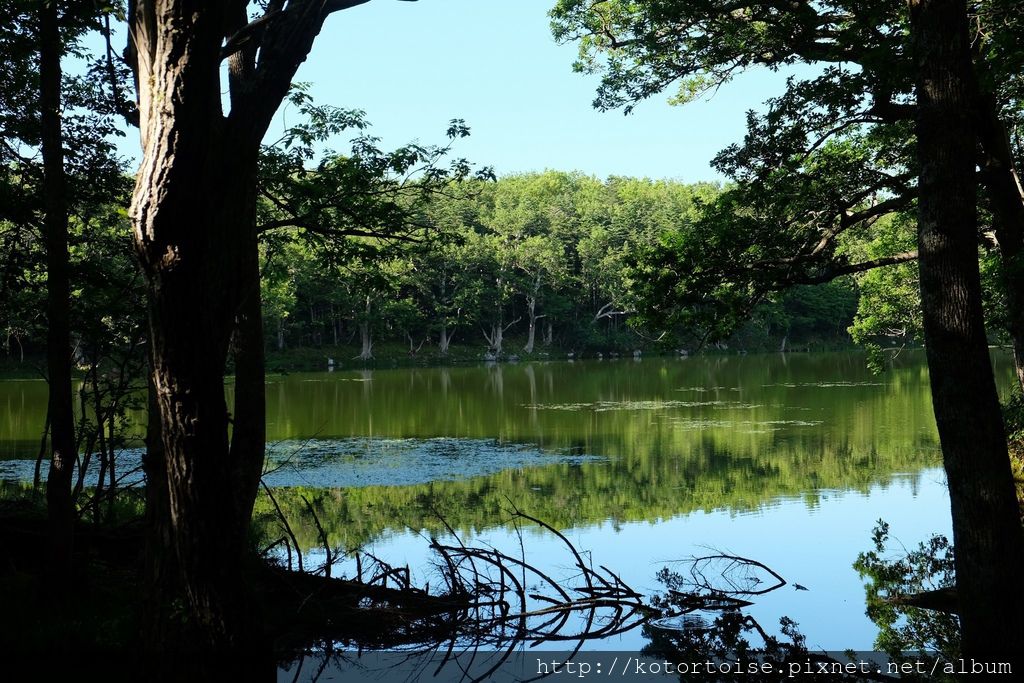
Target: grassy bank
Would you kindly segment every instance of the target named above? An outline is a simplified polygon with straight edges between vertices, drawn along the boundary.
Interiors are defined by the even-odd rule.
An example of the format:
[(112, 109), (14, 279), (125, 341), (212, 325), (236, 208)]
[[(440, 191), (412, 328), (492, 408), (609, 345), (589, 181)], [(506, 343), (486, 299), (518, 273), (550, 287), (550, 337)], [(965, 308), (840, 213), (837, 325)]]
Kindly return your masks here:
[(7, 379), (43, 379), (45, 375), (45, 357), (26, 356), (23, 360), (16, 356), (0, 355), (0, 380)]
[[(436, 347), (425, 346), (415, 353), (410, 353), (407, 345), (392, 343), (384, 343), (373, 346), (373, 359), (363, 360), (358, 358), (361, 349), (354, 345), (327, 345), (319, 347), (305, 347), (287, 348), (283, 350), (268, 349), (266, 355), (266, 370), (273, 373), (327, 370), (329, 360), (333, 359), (335, 369), (389, 367), (410, 367), (479, 362), (484, 360), (485, 349), (479, 345), (452, 345), (446, 357), (438, 353)], [(531, 357), (566, 357), (563, 353), (552, 351), (546, 356), (535, 354)], [(515, 355), (515, 351), (509, 351), (510, 355)]]
[[(413, 354), (405, 344), (385, 343), (373, 348), (373, 359), (363, 360), (358, 358), (360, 350), (356, 345), (287, 348), (283, 350), (268, 349), (266, 357), (267, 372), (280, 373), (327, 370), (331, 358), (335, 369), (350, 369), (404, 367), (420, 367), (488, 361), (486, 347), (482, 344), (451, 345), (447, 355), (441, 355), (435, 347), (425, 346)], [(551, 360), (608, 358), (632, 358), (635, 351), (639, 350), (643, 356), (676, 356), (679, 350), (669, 345), (637, 342), (633, 344), (604, 347), (594, 346), (588, 347), (538, 346), (532, 354), (523, 353), (521, 342), (513, 338), (507, 342), (498, 360), (509, 361)], [(849, 339), (795, 344), (788, 347), (787, 352), (839, 351), (857, 348)], [(708, 347), (701, 353), (712, 355), (728, 355), (779, 351), (775, 346), (746, 347), (725, 345), (721, 347)]]
[[(439, 353), (436, 343), (427, 343), (412, 351), (407, 343), (398, 341), (383, 341), (373, 346), (373, 359), (359, 360), (360, 347), (353, 343), (334, 345), (288, 347), (280, 350), (269, 342), (266, 349), (266, 370), (270, 374), (327, 370), (331, 358), (335, 369), (351, 369), (405, 367), (420, 367), (483, 362), (487, 360), (487, 345), (478, 335), (467, 343), (452, 343), (446, 355)], [(533, 353), (528, 354), (523, 351), (526, 335), (512, 335), (505, 338), (503, 352), (497, 360), (564, 360), (568, 358), (631, 358), (637, 349), (645, 356), (675, 356), (685, 345), (645, 340), (633, 332), (623, 331), (617, 334), (578, 340), (574, 345), (563, 342), (545, 346), (538, 340)], [(738, 335), (726, 343), (706, 346), (700, 353), (711, 355), (733, 355), (739, 353), (760, 353), (779, 352), (782, 340), (764, 335)], [(32, 352), (23, 358), (10, 354), (0, 354), (0, 379), (45, 379), (46, 357)], [(785, 347), (786, 352), (811, 352), (848, 350), (857, 347), (847, 335), (828, 338), (818, 337), (789, 339)], [(83, 369), (73, 369), (74, 377), (81, 378), (84, 374)], [(228, 373), (233, 373), (229, 364)]]

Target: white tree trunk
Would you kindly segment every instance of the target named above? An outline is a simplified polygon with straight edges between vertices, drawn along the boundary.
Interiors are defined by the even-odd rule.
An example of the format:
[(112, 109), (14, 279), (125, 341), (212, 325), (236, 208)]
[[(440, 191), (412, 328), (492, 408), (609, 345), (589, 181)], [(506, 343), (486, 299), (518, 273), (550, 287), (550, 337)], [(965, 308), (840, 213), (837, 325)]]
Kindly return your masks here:
[(500, 322), (492, 326), (492, 334), (489, 340), (491, 353), (496, 357), (501, 355), (502, 349), (504, 328)]
[(529, 354), (533, 353), (535, 341), (536, 324), (537, 318), (535, 314), (536, 300), (534, 297), (529, 297), (527, 306), (529, 318), (528, 329), (528, 337), (526, 345), (523, 348), (523, 352)]
[(368, 360), (373, 359), (372, 348), (372, 335), (368, 321), (359, 323), (359, 329), (361, 341), (361, 352), (358, 357), (359, 360)]
[(338, 328), (338, 320), (332, 303), (331, 310), (331, 318), (333, 338), (333, 345), (336, 347), (338, 344), (339, 329)]
[(369, 318), (371, 311), (371, 298), (367, 294), (365, 308), (365, 319), (359, 323), (359, 329), (361, 341), (361, 352), (357, 359), (361, 360), (368, 360), (373, 359), (372, 348), (372, 333)]
[(440, 355), (447, 356), (452, 338), (455, 334), (449, 335), (447, 321), (443, 320), (441, 326), (438, 346)]

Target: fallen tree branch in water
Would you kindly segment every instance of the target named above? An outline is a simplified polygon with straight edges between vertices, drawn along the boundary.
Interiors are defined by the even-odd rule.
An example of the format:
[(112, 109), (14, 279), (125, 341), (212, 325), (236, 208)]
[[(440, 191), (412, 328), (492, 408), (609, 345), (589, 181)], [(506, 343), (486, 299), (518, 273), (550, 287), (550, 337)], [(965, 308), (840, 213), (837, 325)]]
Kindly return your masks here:
[[(431, 595), (428, 581), (422, 589), (414, 584), (409, 567), (396, 567), (365, 550), (347, 554), (356, 564), (353, 578), (332, 578), (329, 566), (314, 572), (269, 566), (263, 577), (263, 594), (268, 596), (268, 613), (276, 616), (272, 630), (279, 645), (287, 651), (319, 643), (321, 647), (357, 643), (360, 648), (385, 648), (444, 649), (453, 657), (462, 652), (484, 648), (511, 653), (519, 644), (552, 641), (581, 643), (629, 631), (644, 623), (651, 612), (641, 595), (605, 566), (594, 568), (562, 533), (538, 519), (515, 509), (511, 518), (518, 531), (520, 522), (534, 523), (560, 540), (576, 565), (578, 586), (568, 587), (528, 561), (520, 534), (520, 556), (512, 555), (494, 548), (465, 545), (451, 527), (445, 524), (455, 544), (432, 539), (429, 546), (438, 558), (434, 566), (441, 592)], [(325, 532), (308, 500), (306, 504), (331, 564), (337, 552), (329, 549)], [(275, 546), (298, 547), (291, 523), (281, 520), (287, 536), (275, 542)]]
[[(752, 596), (763, 595), (787, 585), (786, 579), (761, 562), (752, 559), (730, 554), (714, 554), (689, 559), (691, 580), (688, 584), (695, 590), (705, 590), (721, 596), (732, 596), (741, 595)], [(776, 581), (763, 587), (757, 587), (764, 583), (761, 572), (769, 576)], [(711, 568), (715, 568), (714, 575), (724, 582), (719, 584), (707, 578)]]
[[(303, 572), (303, 563), (301, 550), (296, 537), (287, 519), (270, 489), (265, 482), (261, 480), (261, 484), (268, 497), (276, 510), (278, 517), (287, 535), (290, 539), (296, 551), (298, 568), (299, 572)], [(289, 547), (288, 557), (289, 569), (291, 569), (291, 551)]]
[[(295, 573), (278, 566), (267, 577), (268, 612), (278, 615), (274, 630), (278, 651), (299, 653), (390, 650), (425, 659), (438, 672), (447, 667), (466, 680), (485, 680), (521, 648), (549, 642), (562, 644), (572, 659), (587, 642), (615, 636), (642, 627), (676, 633), (694, 648), (722, 641), (722, 634), (749, 632), (768, 644), (778, 641), (742, 609), (752, 604), (750, 599), (787, 585), (786, 579), (760, 561), (720, 552), (688, 560), (688, 570), (673, 575), (663, 596), (645, 597), (606, 565), (594, 563), (586, 553), (576, 548), (563, 532), (511, 505), (509, 520), (520, 539), (517, 555), (487, 545), (469, 544), (439, 515), (447, 532), (443, 540), (432, 536), (427, 543), (435, 558), (431, 580), (417, 583), (408, 566), (394, 566), (371, 552), (330, 550), (326, 534), (310, 501), (305, 502), (330, 563), (344, 555), (355, 565), (352, 578), (333, 578), (328, 569)], [(560, 542), (573, 572), (568, 581), (529, 561), (522, 533), (523, 525), (535, 525)]]

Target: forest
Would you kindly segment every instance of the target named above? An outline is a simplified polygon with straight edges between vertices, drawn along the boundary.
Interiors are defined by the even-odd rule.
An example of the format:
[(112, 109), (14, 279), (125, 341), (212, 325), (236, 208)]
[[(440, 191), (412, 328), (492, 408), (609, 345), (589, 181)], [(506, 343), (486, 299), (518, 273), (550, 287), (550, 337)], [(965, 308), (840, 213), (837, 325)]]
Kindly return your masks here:
[[(464, 644), (499, 650), (551, 638), (580, 614), (591, 614), (579, 642), (640, 628), (651, 652), (736, 654), (738, 606), (726, 607), (707, 637), (658, 631), (684, 592), (691, 605), (720, 604), (725, 593), (696, 569), (692, 586), (664, 569), (665, 595), (646, 602), (609, 566), (587, 564), (566, 533), (676, 521), (700, 511), (761, 514), (790, 499), (826, 506), (833, 490), (881, 496), (904, 472), (945, 477), (945, 535), (893, 562), (869, 551), (827, 572), (858, 571), (878, 649), (931, 651), (1019, 665), (1024, 631), (1024, 464), (1024, 194), (1018, 168), (1024, 156), (1024, 20), (1013, 0), (895, 0), (807, 2), (559, 0), (546, 9), (551, 40), (579, 51), (570, 69), (596, 83), (594, 110), (628, 113), (659, 97), (681, 107), (713, 97), (747, 71), (787, 75), (775, 96), (748, 111), (741, 136), (710, 160), (708, 180), (594, 175), (585, 169), (504, 171), (488, 158), (462, 158), (476, 124), (454, 117), (433, 141), (386, 145), (358, 102), (324, 102), (300, 71), (326, 27), (376, 0), (80, 3), (16, 0), (0, 6), (0, 516), (0, 595), (40, 615), (27, 630), (9, 613), (0, 636), (20, 648), (133, 650), (160, 658), (166, 680), (217, 680), (247, 674), (263, 677), (304, 652)], [(401, 532), (425, 536), (440, 559), (433, 593), (369, 550)], [(587, 588), (571, 597), (523, 547), (520, 523), (564, 543)], [(759, 627), (765, 657), (794, 658), (808, 652), (784, 615), (778, 637)], [(894, 605), (930, 608), (901, 618), (942, 626), (894, 641)], [(462, 541), (515, 528), (522, 555)], [(591, 628), (598, 609), (614, 610), (613, 628)], [(760, 560), (723, 556), (786, 581)], [(564, 621), (516, 627), (549, 609)], [(528, 595), (526, 572), (553, 596)], [(880, 554), (890, 527), (880, 521), (873, 538)]]
[[(637, 325), (636, 253), (653, 249), (670, 230), (693, 223), (723, 191), (714, 185), (626, 178), (600, 180), (577, 173), (549, 172), (492, 179), (453, 181), (428, 191), (411, 183), (393, 211), (403, 211), (401, 232), (331, 238), (298, 226), (267, 227), (261, 242), (261, 294), (266, 343), (272, 368), (326, 367), (327, 357), (359, 366), (376, 359), (374, 347), (385, 346), (387, 359), (447, 359), (454, 343), (458, 358), (499, 358), (633, 353), (637, 348), (656, 353), (842, 348), (856, 339), (896, 345), (920, 343), (908, 320), (882, 320), (881, 305), (852, 277), (817, 285), (798, 285), (765, 297), (748, 320), (711, 339), (705, 326)], [(121, 319), (108, 330), (90, 330), (79, 321), (74, 329), (81, 359), (94, 347), (103, 346), (115, 328), (128, 339), (132, 328), (142, 330), (141, 288), (125, 240), (127, 206), (105, 203), (91, 209), (104, 216), (71, 231), (71, 266), (80, 273), (81, 288), (72, 299), (72, 315), (81, 322), (122, 305)], [(17, 235), (9, 234), (23, 261), (12, 268), (5, 303), (6, 367), (28, 374), (45, 352), (45, 249), (29, 232)], [(280, 205), (309, 201), (302, 188), (280, 187), (261, 205), (263, 225), (273, 226)], [(406, 206), (406, 195), (428, 192), (422, 206)], [(888, 309), (894, 313), (914, 305), (910, 294)], [(324, 160), (320, 163), (347, 163), (350, 157)], [(862, 241), (855, 248), (869, 250), (875, 242)], [(110, 230), (103, 247), (101, 231)]]

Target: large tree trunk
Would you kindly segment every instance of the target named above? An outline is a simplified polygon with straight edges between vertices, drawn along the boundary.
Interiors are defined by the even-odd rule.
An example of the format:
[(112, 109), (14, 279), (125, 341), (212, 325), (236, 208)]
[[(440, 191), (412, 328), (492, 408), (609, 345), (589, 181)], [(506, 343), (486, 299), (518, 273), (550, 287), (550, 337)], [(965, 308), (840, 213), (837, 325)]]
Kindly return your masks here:
[(75, 512), (72, 494), (72, 477), (77, 454), (75, 443), (71, 377), (70, 310), (70, 280), (68, 246), (68, 212), (61, 123), (61, 56), (63, 51), (60, 38), (57, 2), (40, 3), (39, 28), (40, 62), (41, 146), (44, 168), (44, 227), (47, 261), (47, 363), (49, 387), (48, 412), (50, 427), (51, 455), (47, 485), (47, 499), (51, 533), (51, 570), (56, 576), (67, 578), (71, 563)]
[[(189, 645), (223, 650), (234, 647), (241, 657), (220, 657), (227, 667), (266, 663), (270, 650), (263, 645), (242, 571), (249, 521), (264, 453), (263, 355), (255, 216), (256, 170), (259, 144), (327, 15), (368, 1), (309, 2), (270, 3), (262, 18), (250, 23), (246, 3), (206, 3), (195, 0), (134, 0), (129, 3), (129, 57), (135, 67), (143, 161), (137, 176), (132, 211), (135, 247), (147, 281), (155, 428), (146, 467), (155, 489), (147, 496), (155, 543), (163, 552), (152, 553), (151, 578), (170, 577), (184, 609), (176, 608), (176, 622), (187, 616), (185, 634)], [(236, 372), (233, 438), (229, 445), (224, 373), (233, 334)], [(221, 70), (226, 61), (230, 114), (223, 115)], [(245, 678), (240, 670), (220, 678)], [(154, 625), (161, 615), (155, 611), (148, 616)]]
[[(246, 287), (252, 283), (255, 252), (254, 201), (258, 141), (237, 134), (220, 113), (219, 59), (221, 22), (220, 14), (175, 6), (171, 12), (137, 18), (134, 39), (146, 57), (140, 60), (139, 85), (143, 162), (138, 173), (132, 207), (135, 247), (147, 280), (152, 370), (167, 500), (150, 499), (161, 508), (148, 511), (153, 524), (169, 543), (158, 558), (172, 562), (190, 619), (185, 637), (194, 645), (217, 649), (252, 646), (258, 637), (241, 571), (249, 524), (238, 504), (241, 492), (251, 489), (249, 466), (257, 456), (250, 447), (230, 449), (224, 383), (227, 355), (236, 319), (259, 309), (259, 298)], [(258, 389), (252, 369), (263, 353), (247, 345), (252, 337), (241, 338), (239, 396)], [(239, 437), (258, 422), (255, 406), (236, 407)], [(154, 476), (159, 476), (159, 464), (149, 463)]]
[[(240, 307), (236, 320), (234, 336), (235, 383), (233, 425), (231, 449), (236, 516), (235, 528), (248, 536), (249, 525), (263, 470), (266, 440), (265, 363), (257, 237), (254, 213), (243, 228), (244, 229), (241, 279), (243, 283)], [(251, 186), (254, 193), (247, 205), (255, 206), (255, 181)]]
[(999, 116), (998, 105), (994, 96), (986, 87), (982, 87), (978, 99), (978, 131), (983, 151), (981, 176), (987, 191), (994, 220), (995, 234), (1001, 257), (1001, 275), (1005, 300), (1006, 326), (1012, 342), (1017, 377), (1020, 388), (1024, 389), (1024, 195), (1007, 130)]
[[(236, 362), (235, 448), (228, 448), (228, 413), (224, 388), (225, 367), (231, 333), (231, 310), (238, 306), (231, 279), (221, 279), (219, 273), (231, 269), (206, 256), (217, 251), (205, 243), (231, 219), (228, 213), (209, 207), (213, 220), (195, 216), (191, 224), (204, 227), (202, 235), (190, 235), (173, 228), (178, 221), (160, 225), (161, 210), (153, 211), (152, 236), (170, 233), (167, 239), (147, 239), (146, 233), (135, 235), (148, 275), (154, 380), (167, 487), (166, 507), (151, 513), (155, 518), (168, 517), (156, 526), (168, 526), (180, 583), (202, 642), (211, 647), (239, 646), (248, 640), (250, 603), (243, 595), (242, 563), (254, 490), (251, 465), (262, 458), (262, 350), (251, 347), (239, 351)], [(137, 201), (144, 203), (148, 192), (143, 188)], [(161, 259), (160, 253), (174, 253), (170, 259)]]
[(974, 111), (966, 9), (963, 0), (910, 0), (911, 28), (917, 71), (918, 118), (917, 123), (918, 153), (921, 166), (919, 210), (919, 258), (924, 328), (935, 415), (941, 442), (950, 495), (964, 656), (990, 658), (1017, 655), (1024, 638), (1024, 592), (1019, 581), (1024, 572), (1024, 540), (1012, 480), (1001, 413), (983, 325), (977, 243)]
[(145, 440), (146, 451), (142, 461), (146, 479), (145, 495), (146, 501), (146, 519), (148, 532), (145, 549), (146, 573), (146, 614), (150, 616), (144, 622), (143, 641), (152, 646), (171, 642), (170, 626), (173, 622), (172, 606), (178, 594), (178, 573), (173, 549), (171, 522), (169, 512), (167, 472), (161, 433), (161, 417), (153, 376), (150, 372), (147, 384), (147, 430)]

